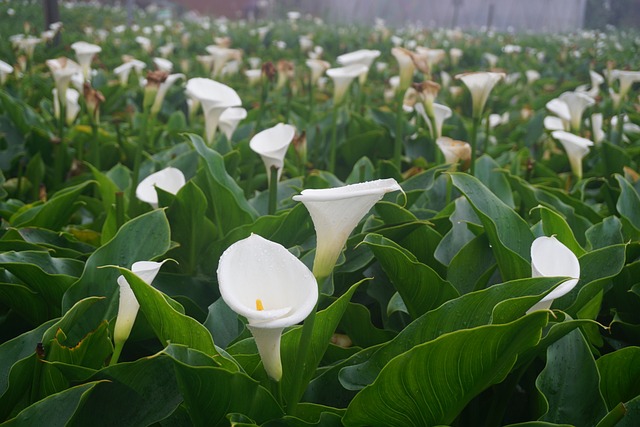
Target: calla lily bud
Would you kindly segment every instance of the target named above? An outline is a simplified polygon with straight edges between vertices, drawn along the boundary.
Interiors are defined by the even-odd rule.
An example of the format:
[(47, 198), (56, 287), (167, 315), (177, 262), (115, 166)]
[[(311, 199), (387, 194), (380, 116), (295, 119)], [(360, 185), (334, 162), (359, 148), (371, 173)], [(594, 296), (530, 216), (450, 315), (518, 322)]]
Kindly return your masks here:
[(339, 187), (324, 189), (311, 189), (303, 190), (301, 194), (294, 196), (293, 200), (302, 202), (310, 213), (316, 231), (317, 243), (313, 269), (314, 274), (320, 281), (330, 275), (349, 235), (367, 213), (385, 194), (389, 192), (402, 190), (399, 184), (393, 179), (382, 179)]
[(156, 190), (156, 187), (175, 195), (185, 184), (186, 182), (184, 175), (178, 168), (168, 167), (160, 171), (154, 173), (148, 176), (139, 183), (136, 189), (136, 197), (142, 201), (150, 204), (154, 209), (158, 207), (158, 198)]
[(261, 156), (267, 172), (267, 176), (270, 181), (270, 171), (272, 167), (277, 167), (277, 177), (279, 181), (284, 164), (284, 160), (287, 150), (295, 135), (295, 127), (287, 124), (279, 123), (274, 127), (261, 131), (252, 138), (250, 142), (250, 148)]
[(318, 299), (318, 286), (313, 275), (306, 266), (285, 248), (258, 235), (252, 235), (231, 245), (221, 256), (217, 272), (220, 294), (227, 305), (239, 315), (246, 317), (249, 329), (254, 337), (265, 370), (272, 379), (279, 381), (282, 376), (282, 366), (280, 356), (280, 340), (283, 329), (297, 324), (305, 319), (315, 307)]
[(147, 73), (146, 82), (144, 92), (143, 105), (143, 109), (146, 111), (150, 110), (155, 101), (157, 94), (161, 84), (167, 79), (168, 73), (161, 71), (151, 71)]
[(460, 162), (460, 169), (465, 170), (469, 168), (471, 160), (471, 147), (469, 143), (452, 139), (448, 137), (439, 137), (436, 141), (436, 143), (444, 155), (446, 163), (452, 164), (453, 165)]
[[(118, 345), (123, 345), (128, 338), (135, 321), (140, 306), (130, 286), (125, 277), (121, 275), (117, 280), (120, 290), (118, 313), (114, 330), (114, 342)], [(164, 262), (141, 261), (133, 264), (130, 270), (146, 283), (150, 285), (155, 278)]]
[(468, 73), (456, 75), (455, 78), (461, 80), (467, 87), (471, 93), (473, 117), (477, 119), (481, 117), (490, 93), (497, 82), (505, 78), (505, 73), (487, 72), (474, 72), (472, 73)]
[(538, 310), (549, 309), (554, 300), (566, 294), (572, 290), (578, 282), (580, 275), (580, 264), (575, 254), (568, 248), (554, 237), (548, 237), (542, 236), (534, 240), (531, 247), (531, 255), (532, 277), (552, 277), (556, 276), (560, 277), (564, 276), (572, 278), (561, 284), (526, 312), (529, 313)]
[(580, 137), (569, 132), (560, 130), (552, 131), (552, 137), (561, 142), (568, 156), (572, 171), (578, 180), (582, 178), (582, 159), (590, 152), (590, 147), (594, 145), (592, 141), (588, 139)]

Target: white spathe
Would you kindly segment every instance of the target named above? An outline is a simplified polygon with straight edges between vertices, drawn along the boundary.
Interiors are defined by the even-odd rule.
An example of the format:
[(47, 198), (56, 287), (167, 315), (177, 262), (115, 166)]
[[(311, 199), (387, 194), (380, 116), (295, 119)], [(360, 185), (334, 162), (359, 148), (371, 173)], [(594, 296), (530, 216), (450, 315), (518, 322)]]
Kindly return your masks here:
[(313, 269), (314, 275), (320, 279), (328, 277), (331, 273), (348, 237), (361, 220), (369, 211), (385, 194), (389, 192), (402, 190), (400, 186), (394, 179), (389, 178), (325, 189), (307, 189), (302, 191), (300, 195), (293, 196), (293, 200), (302, 202), (310, 213), (316, 231), (317, 243)]
[(139, 183), (136, 189), (136, 197), (142, 201), (150, 204), (154, 209), (158, 207), (158, 195), (157, 197), (156, 187), (175, 195), (185, 184), (186, 182), (184, 175), (178, 168), (168, 167), (148, 176)]
[(305, 265), (280, 244), (268, 240), (256, 234), (232, 244), (221, 256), (217, 272), (220, 294), (227, 305), (238, 314), (247, 318), (248, 328), (254, 336), (265, 370), (270, 377), (279, 382), (282, 376), (282, 366), (280, 356), (280, 340), (283, 329), (303, 321), (315, 307), (318, 299), (318, 287), (314, 276)]
[(88, 80), (90, 76), (90, 66), (94, 56), (98, 53), (102, 51), (102, 49), (100, 46), (82, 41), (79, 41), (71, 44), (71, 48), (75, 51), (77, 60), (81, 67), (84, 78)]
[(456, 75), (455, 78), (461, 80), (471, 93), (473, 116), (475, 118), (480, 118), (481, 116), (490, 93), (495, 85), (499, 81), (505, 78), (505, 73), (489, 72), (471, 72), (473, 73), (468, 73)]
[(225, 135), (228, 141), (230, 142), (232, 138), (233, 134), (241, 121), (247, 117), (247, 112), (244, 108), (240, 107), (234, 107), (226, 109), (220, 116), (218, 126)]
[(309, 67), (311, 72), (310, 81), (312, 85), (317, 83), (318, 79), (330, 68), (330, 64), (326, 61), (319, 59), (310, 59), (306, 60), (307, 67)]
[[(138, 313), (140, 305), (130, 285), (124, 276), (121, 275), (116, 279), (119, 286), (119, 300), (118, 313), (114, 329), (114, 343), (123, 343), (128, 339)], [(139, 261), (132, 264), (131, 271), (135, 274), (147, 284), (150, 285), (155, 278), (164, 262)]]
[(72, 78), (76, 74), (81, 72), (81, 68), (79, 64), (65, 57), (61, 57), (59, 58), (46, 60), (46, 63), (50, 70), (54, 79), (55, 85), (59, 95), (62, 100), (66, 99), (65, 93), (68, 88)]
[(157, 114), (160, 110), (162, 106), (163, 101), (170, 87), (174, 85), (178, 80), (187, 78), (184, 74), (180, 73), (170, 74), (163, 83), (162, 82), (158, 88), (155, 98), (150, 111), (153, 115)]
[(559, 96), (560, 100), (565, 102), (568, 108), (570, 119), (570, 124), (573, 131), (579, 131), (581, 126), (582, 116), (585, 109), (595, 104), (595, 100), (587, 94), (580, 92), (565, 92)]
[(538, 310), (549, 309), (554, 300), (566, 294), (572, 290), (578, 282), (580, 275), (580, 264), (575, 254), (561, 242), (557, 240), (554, 236), (550, 237), (542, 236), (534, 240), (531, 247), (531, 257), (532, 277), (568, 277), (572, 278), (561, 284), (526, 312), (529, 313)]
[(157, 69), (161, 71), (164, 71), (168, 73), (171, 73), (173, 69), (173, 64), (170, 60), (160, 57), (155, 57), (154, 59), (153, 57), (153, 62)]
[(375, 59), (379, 57), (381, 53), (379, 50), (363, 49), (339, 55), (336, 59), (339, 64), (343, 66), (347, 66), (357, 64), (361, 64), (366, 66), (366, 71), (361, 74), (359, 78), (361, 85), (365, 83), (367, 78), (368, 72)]
[(578, 180), (582, 178), (582, 159), (590, 152), (590, 147), (594, 145), (593, 141), (562, 130), (557, 130), (552, 132), (552, 137), (561, 142), (568, 156), (572, 171)]
[(402, 91), (406, 90), (411, 84), (413, 80), (413, 75), (415, 71), (415, 65), (413, 60), (413, 56), (412, 52), (404, 48), (399, 47), (395, 47), (390, 51), (397, 61), (399, 66), (399, 73), (400, 77), (398, 89)]
[(220, 115), (228, 108), (241, 106), (242, 102), (236, 91), (228, 86), (208, 78), (193, 78), (188, 80), (186, 87), (187, 92), (192, 96), (200, 101), (205, 117), (205, 132), (206, 140), (209, 144), (213, 142)]
[(351, 82), (357, 77), (368, 70), (367, 66), (360, 64), (348, 65), (350, 66), (328, 69), (325, 73), (333, 80), (334, 86), (334, 95), (333, 97), (334, 105), (338, 105), (342, 101), (347, 90)]
[(448, 137), (440, 137), (435, 141), (445, 158), (445, 162), (449, 164), (455, 164), (459, 162), (461, 163), (463, 169), (467, 169), (466, 168), (471, 159), (471, 147), (469, 143), (452, 139)]
[(250, 148), (255, 152), (261, 156), (266, 169), (268, 180), (270, 181), (272, 167), (277, 167), (277, 178), (279, 181), (284, 164), (284, 160), (287, 150), (295, 135), (295, 127), (289, 124), (279, 123), (273, 127), (260, 132), (253, 137), (250, 142)]
[[(81, 109), (79, 102), (80, 95), (78, 91), (72, 88), (68, 88), (66, 92), (65, 109), (65, 121), (67, 125), (71, 125), (75, 120)], [(54, 116), (58, 120), (60, 117), (60, 101), (58, 96), (58, 92), (56, 88), (52, 89), (53, 98)]]
[(7, 79), (8, 75), (10, 75), (14, 70), (12, 66), (4, 61), (0, 60), (0, 85), (4, 85)]

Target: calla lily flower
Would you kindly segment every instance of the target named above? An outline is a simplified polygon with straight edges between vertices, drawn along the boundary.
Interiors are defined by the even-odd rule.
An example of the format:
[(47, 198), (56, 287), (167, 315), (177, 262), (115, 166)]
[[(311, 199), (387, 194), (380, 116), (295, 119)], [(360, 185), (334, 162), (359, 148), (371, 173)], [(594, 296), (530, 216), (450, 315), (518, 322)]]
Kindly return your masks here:
[(452, 139), (448, 137), (439, 137), (436, 141), (436, 143), (445, 157), (445, 162), (454, 165), (459, 162), (461, 166), (461, 170), (466, 170), (470, 166), (471, 158), (471, 147), (469, 143)]
[(318, 59), (308, 59), (305, 64), (310, 68), (311, 72), (310, 80), (311, 84), (316, 84), (319, 78), (330, 68), (330, 64), (326, 61)]
[(304, 320), (315, 307), (318, 299), (318, 286), (313, 275), (305, 265), (281, 245), (254, 234), (231, 245), (221, 256), (217, 272), (220, 294), (227, 305), (237, 313), (247, 318), (248, 328), (254, 337), (265, 370), (272, 379), (279, 381), (282, 376), (282, 367), (280, 355), (280, 340), (283, 329), (294, 325)]
[[(78, 91), (72, 88), (68, 88), (66, 92), (65, 113), (65, 121), (67, 125), (71, 125), (75, 120), (81, 109), (79, 102), (79, 97), (80, 95)], [(60, 117), (60, 102), (57, 89), (54, 88), (52, 91), (53, 97), (54, 117), (59, 120)]]
[(218, 126), (222, 132), (226, 135), (228, 141), (231, 141), (233, 134), (240, 122), (247, 117), (247, 112), (244, 108), (240, 107), (233, 107), (225, 110), (220, 116)]
[(185, 75), (181, 73), (174, 74), (168, 75), (166, 79), (159, 85), (155, 98), (150, 110), (152, 115), (157, 114), (160, 110), (164, 99), (170, 87), (174, 85), (179, 79), (186, 79)]
[(541, 75), (537, 70), (530, 69), (525, 71), (525, 75), (527, 82), (527, 84), (531, 85), (532, 84), (536, 81), (540, 79)]
[(370, 68), (374, 60), (379, 57), (381, 53), (379, 50), (362, 49), (356, 51), (340, 55), (336, 59), (339, 64), (343, 66), (348, 66), (352, 65), (359, 64), (365, 65), (367, 71), (362, 73), (359, 78), (362, 85), (366, 82), (367, 75)]
[(287, 150), (295, 135), (295, 127), (288, 124), (279, 123), (274, 127), (261, 131), (252, 138), (250, 142), (250, 148), (255, 152), (261, 156), (267, 172), (267, 176), (269, 180), (271, 175), (270, 171), (272, 167), (277, 167), (277, 178), (279, 181), (284, 164), (284, 160)]
[(480, 118), (481, 116), (490, 93), (497, 82), (505, 78), (505, 73), (487, 72), (474, 72), (472, 73), (468, 73), (456, 75), (455, 78), (461, 80), (467, 87), (471, 93), (473, 116), (475, 118)]
[(400, 80), (399, 86), (399, 90), (403, 91), (407, 89), (411, 84), (413, 79), (413, 75), (415, 71), (415, 66), (412, 52), (404, 48), (398, 47), (394, 47), (391, 52), (398, 62), (399, 66)]
[(146, 67), (145, 63), (139, 60), (133, 58), (129, 58), (125, 63), (115, 68), (114, 72), (118, 77), (121, 85), (126, 86), (128, 82), (129, 76), (132, 69), (135, 69), (138, 74), (141, 74), (142, 70)]
[(355, 64), (349, 66), (337, 68), (333, 68), (326, 71), (327, 75), (332, 78), (334, 85), (334, 95), (333, 97), (334, 105), (337, 105), (341, 103), (351, 82), (357, 77), (368, 70), (366, 66), (361, 64)]
[(149, 53), (153, 50), (152, 46), (151, 41), (149, 38), (142, 36), (137, 36), (135, 39), (136, 43), (138, 43), (142, 49)]
[(463, 55), (463, 51), (461, 49), (457, 48), (454, 47), (449, 50), (449, 55), (451, 63), (451, 65), (455, 67), (459, 62)]
[(1, 60), (0, 61), (0, 85), (4, 85), (7, 79), (8, 75), (10, 75), (14, 70), (12, 66), (5, 62)]
[(572, 170), (577, 179), (582, 179), (582, 159), (589, 153), (590, 147), (594, 144), (590, 139), (583, 138), (566, 131), (558, 130), (552, 132), (552, 137), (560, 141), (567, 153)]
[(227, 108), (241, 106), (242, 102), (235, 90), (228, 86), (213, 80), (205, 78), (192, 78), (187, 83), (186, 89), (189, 94), (200, 101), (205, 117), (205, 131), (207, 143), (212, 143), (214, 139), (220, 116)]
[(487, 61), (488, 64), (490, 69), (492, 69), (496, 67), (499, 57), (496, 55), (488, 52), (483, 54), (483, 58)]
[(603, 113), (595, 113), (591, 115), (591, 127), (593, 140), (595, 144), (599, 144), (605, 138), (605, 134), (603, 130)]
[(564, 276), (572, 278), (561, 284), (526, 312), (527, 314), (533, 311), (549, 309), (554, 300), (570, 292), (575, 286), (579, 280), (580, 274), (580, 264), (575, 254), (568, 248), (554, 237), (548, 237), (542, 236), (534, 240), (531, 247), (531, 255), (532, 277), (545, 277)]
[(613, 70), (612, 72), (613, 78), (617, 78), (619, 81), (620, 87), (618, 92), (621, 98), (624, 99), (634, 83), (640, 81), (640, 71)]
[(213, 64), (212, 77), (215, 78), (219, 76), (224, 67), (228, 61), (234, 60), (238, 60), (238, 61), (242, 59), (242, 52), (237, 49), (231, 49), (227, 47), (223, 47), (214, 45), (211, 45), (206, 47), (207, 52), (210, 54), (213, 60)]
[(158, 57), (154, 58), (153, 57), (153, 62), (157, 69), (164, 72), (171, 73), (173, 69), (173, 63), (169, 60), (164, 58)]
[(566, 92), (559, 96), (560, 100), (565, 102), (568, 108), (570, 119), (571, 128), (576, 132), (580, 130), (583, 112), (587, 108), (595, 104), (595, 100), (584, 93), (578, 92)]
[(565, 121), (558, 117), (552, 116), (546, 116), (544, 119), (543, 123), (544, 127), (547, 131), (564, 130), (568, 130), (568, 126), (565, 125)]
[(178, 168), (168, 167), (148, 176), (139, 183), (136, 189), (136, 197), (142, 201), (150, 204), (154, 209), (158, 207), (158, 196), (156, 191), (156, 187), (175, 195), (185, 185), (186, 181), (184, 175)]
[[(130, 286), (125, 277), (121, 275), (116, 279), (120, 289), (118, 313), (114, 329), (114, 340), (116, 347), (124, 345), (129, 336), (135, 321), (140, 306)], [(131, 271), (146, 283), (150, 285), (155, 278), (164, 262), (140, 261), (132, 264)]]
[(75, 62), (65, 57), (59, 57), (61, 58), (47, 60), (46, 63), (49, 68), (50, 69), (54, 79), (56, 88), (58, 93), (62, 99), (66, 99), (65, 94), (72, 79), (73, 75), (81, 72), (81, 67)]
[(245, 70), (244, 73), (248, 80), (250, 86), (253, 86), (257, 84), (261, 81), (262, 74), (262, 70), (260, 69), (248, 69), (250, 70)]
[(596, 72), (592, 70), (589, 71), (591, 81), (591, 85), (590, 89), (587, 89), (587, 85), (583, 85), (576, 88), (576, 92), (583, 92), (590, 97), (595, 98), (598, 96), (600, 90), (600, 86), (605, 80), (603, 76)]
[(300, 195), (293, 196), (293, 200), (302, 202), (310, 213), (316, 231), (317, 243), (313, 269), (314, 275), (320, 280), (328, 277), (331, 273), (348, 237), (367, 212), (388, 192), (403, 190), (394, 179), (382, 179), (339, 187), (324, 189), (307, 189), (302, 191)]
[(75, 51), (77, 60), (82, 70), (82, 73), (85, 79), (88, 80), (90, 76), (90, 66), (93, 59), (96, 54), (102, 51), (102, 49), (100, 46), (82, 41), (71, 44), (71, 48)]

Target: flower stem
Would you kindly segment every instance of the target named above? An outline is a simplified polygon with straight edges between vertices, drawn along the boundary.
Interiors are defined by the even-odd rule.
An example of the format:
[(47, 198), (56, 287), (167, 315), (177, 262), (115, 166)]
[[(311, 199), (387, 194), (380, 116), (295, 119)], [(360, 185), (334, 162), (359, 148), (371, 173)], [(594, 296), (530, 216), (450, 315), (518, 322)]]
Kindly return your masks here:
[(401, 92), (399, 90), (397, 98), (396, 119), (396, 127), (394, 148), (393, 157), (393, 162), (400, 172), (401, 170), (401, 165), (403, 142), (403, 136), (402, 134), (404, 122), (403, 124), (404, 117), (403, 114), (403, 97)]
[(328, 171), (333, 174), (335, 170), (336, 157), (337, 143), (337, 138), (338, 116), (338, 106), (334, 106), (332, 120), (332, 132), (331, 136), (329, 158)]
[(622, 113), (622, 109), (620, 109), (617, 116), (618, 120), (616, 124), (616, 132), (614, 133), (614, 137), (613, 144), (615, 145), (619, 145), (622, 140), (622, 136), (624, 128), (623, 129), (624, 123), (624, 114)]
[(125, 341), (121, 341), (116, 343), (115, 342), (115, 347), (110, 361), (109, 366), (113, 366), (117, 363), (123, 349)]
[(94, 167), (98, 170), (100, 170), (100, 155), (99, 150), (100, 146), (98, 140), (98, 127), (96, 123), (92, 123), (91, 128), (92, 126), (92, 162)]
[(472, 124), (472, 131), (470, 137), (471, 153), (471, 157), (470, 174), (474, 176), (475, 169), (475, 165), (477, 154), (477, 146), (478, 132), (480, 121), (480, 117), (474, 117)]
[(277, 192), (278, 180), (277, 182), (278, 168), (275, 166), (271, 166), (270, 170), (269, 189), (268, 215), (274, 215), (276, 211), (277, 201)]

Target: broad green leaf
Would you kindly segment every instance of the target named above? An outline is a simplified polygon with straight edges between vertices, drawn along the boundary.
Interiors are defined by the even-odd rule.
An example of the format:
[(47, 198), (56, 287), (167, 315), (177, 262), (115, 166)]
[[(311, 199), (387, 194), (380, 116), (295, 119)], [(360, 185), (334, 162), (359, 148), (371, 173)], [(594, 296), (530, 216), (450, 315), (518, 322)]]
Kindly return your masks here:
[(454, 173), (450, 175), (453, 183), (467, 198), (474, 208), (481, 220), (493, 249), (502, 277), (506, 281), (530, 276), (531, 272), (530, 261), (530, 248), (533, 241), (533, 236), (525, 221), (491, 192), (477, 179), (467, 174), (459, 173)]
[(447, 274), (447, 280), (457, 289), (460, 294), (464, 294), (484, 287), (496, 268), (496, 262), (490, 247), (488, 239), (485, 233), (474, 238), (459, 250), (450, 263)]
[(0, 302), (13, 310), (28, 322), (34, 326), (36, 326), (52, 318), (58, 310), (47, 303), (42, 296), (27, 287), (23, 285), (11, 283), (0, 283)]
[(90, 425), (132, 427), (152, 425), (170, 415), (183, 400), (178, 385), (173, 367), (172, 359), (160, 353), (154, 356), (142, 358), (134, 362), (120, 363), (103, 369), (95, 373), (89, 380), (94, 381), (101, 381), (77, 412), (69, 426), (80, 427)]
[(494, 193), (500, 200), (513, 209), (515, 206), (511, 188), (505, 174), (497, 172), (501, 169), (499, 164), (491, 157), (487, 155), (483, 155), (476, 160), (475, 169), (475, 177)]
[(451, 228), (444, 236), (435, 251), (434, 256), (443, 264), (448, 266), (461, 249), (476, 237), (471, 230), (471, 225), (481, 223), (478, 217), (467, 199), (463, 197), (458, 197), (454, 202), (455, 210), (449, 215), (447, 219), (451, 224)]
[(353, 345), (364, 348), (379, 344), (387, 341), (396, 335), (391, 331), (379, 329), (372, 324), (370, 311), (365, 306), (358, 304), (350, 303), (347, 308), (339, 325), (339, 329), (350, 338)]
[(595, 362), (588, 345), (582, 334), (579, 330), (574, 330), (547, 348), (547, 364), (536, 380), (536, 386), (545, 398), (547, 405), (547, 412), (543, 415), (542, 420), (550, 422), (568, 422), (578, 426), (594, 426), (607, 412), (604, 400), (600, 392), (600, 377)]
[(526, 422), (514, 424), (510, 424), (504, 427), (576, 427), (569, 424), (559, 424), (542, 421), (528, 421), (530, 422)]
[(546, 236), (554, 236), (562, 243), (566, 246), (578, 257), (584, 255), (585, 251), (577, 241), (571, 229), (562, 216), (558, 213), (544, 206), (539, 206), (538, 208), (542, 221), (543, 230)]
[(208, 309), (208, 315), (204, 325), (209, 331), (215, 341), (216, 345), (224, 349), (234, 340), (238, 337), (244, 328), (237, 315), (224, 301), (222, 298), (218, 298), (215, 302), (210, 305)]
[(46, 419), (46, 426), (57, 426), (66, 427), (78, 408), (91, 392), (101, 381), (96, 381), (76, 386), (47, 397), (22, 411), (14, 418), (0, 425), (5, 426), (18, 426), (22, 427), (35, 426), (41, 426)]
[(620, 186), (621, 191), (620, 196), (616, 204), (616, 208), (623, 218), (629, 222), (634, 227), (636, 231), (640, 231), (640, 196), (633, 186), (622, 176), (618, 174), (614, 175)]
[(192, 318), (181, 313), (172, 307), (162, 293), (146, 283), (133, 273), (125, 268), (117, 268), (130, 285), (140, 305), (140, 310), (144, 313), (146, 318), (157, 337), (164, 346), (169, 343), (176, 344), (182, 344), (202, 352), (208, 355), (213, 356), (218, 354), (216, 350), (210, 333), (203, 325)]
[(625, 404), (626, 413), (624, 417), (621, 421), (616, 424), (616, 427), (636, 427), (640, 422), (640, 395)]
[(98, 369), (102, 368), (109, 355), (113, 352), (113, 348), (108, 330), (108, 323), (104, 320), (96, 330), (89, 333), (78, 342), (74, 340), (69, 341), (61, 328), (57, 331), (55, 339), (49, 345), (48, 352), (46, 359), (51, 362), (57, 361), (74, 365), (86, 367), (92, 369)]
[(172, 358), (176, 377), (188, 412), (194, 425), (201, 426), (220, 426), (229, 425), (226, 418), (227, 414), (236, 412), (244, 414), (261, 423), (270, 419), (282, 417), (284, 413), (272, 395), (258, 383), (243, 373), (233, 373), (221, 368), (205, 366), (191, 366)]
[(153, 260), (162, 255), (169, 249), (170, 241), (170, 231), (168, 222), (162, 210), (154, 210), (127, 222), (119, 230), (115, 237), (106, 244), (95, 251), (86, 262), (84, 271), (80, 279), (71, 286), (64, 296), (63, 301), (63, 310), (67, 310), (77, 301), (85, 297), (95, 295), (106, 296), (109, 300), (98, 309), (92, 311), (92, 319), (95, 325), (102, 320), (109, 320), (116, 316), (119, 292), (117, 282), (117, 278), (120, 274), (117, 270), (99, 267), (110, 265), (116, 265), (129, 268), (134, 262)]
[(503, 302), (499, 316), (501, 322), (507, 323), (520, 317), (532, 306), (561, 282), (556, 278), (529, 278), (505, 283), (467, 294), (452, 300), (418, 318), (404, 329), (392, 340), (383, 345), (367, 360), (356, 365), (344, 368), (340, 373), (340, 382), (348, 389), (359, 389), (372, 383), (385, 365), (395, 357), (422, 343), (434, 340), (444, 334), (498, 322), (493, 319), (493, 312), (499, 304)]
[(611, 216), (604, 219), (599, 223), (594, 225), (586, 231), (586, 236), (587, 240), (592, 250), (601, 249), (608, 246), (615, 245), (623, 243), (622, 224), (618, 218), (614, 216)]
[(78, 199), (88, 186), (94, 183), (93, 181), (86, 181), (80, 184), (58, 191), (51, 199), (44, 203), (33, 207), (26, 207), (18, 212), (9, 219), (10, 224), (15, 227), (39, 227), (57, 231), (68, 224), (71, 216), (78, 208), (80, 203)]
[(536, 345), (547, 322), (548, 313), (539, 311), (508, 324), (483, 326), (474, 329), (457, 331), (442, 336), (436, 340), (419, 345), (395, 358), (384, 367), (375, 382), (358, 393), (349, 406), (343, 420), (346, 426), (376, 425), (399, 426), (420, 426), (446, 424), (452, 423), (469, 401), (491, 385), (499, 383), (507, 376), (521, 352)]
[(60, 258), (71, 258), (76, 259), (86, 257), (96, 249), (95, 247), (80, 241), (71, 234), (63, 232), (55, 232), (40, 228), (22, 228), (9, 231), (14, 232), (27, 242), (35, 244), (50, 251), (53, 256)]
[(444, 302), (457, 297), (458, 293), (450, 283), (444, 280), (431, 268), (417, 261), (414, 255), (394, 242), (378, 234), (368, 234), (362, 242), (370, 247), (383, 269), (402, 297), (411, 316), (415, 318), (438, 306)]
[(249, 204), (245, 198), (242, 190), (235, 181), (226, 172), (223, 159), (221, 155), (215, 151), (207, 147), (199, 136), (192, 134), (187, 134), (198, 153), (204, 161), (206, 167), (209, 186), (212, 193), (210, 197), (209, 201), (213, 203), (213, 207), (216, 217), (216, 224), (223, 236), (231, 230), (239, 226), (253, 222), (258, 216), (254, 208)]
[(53, 257), (47, 252), (25, 251), (23, 252), (7, 252), (0, 254), (0, 267), (5, 268), (21, 280), (33, 291), (38, 293), (57, 312), (61, 304), (64, 293), (77, 279), (82, 274), (83, 262), (74, 260)]
[[(125, 191), (127, 187), (123, 188), (119, 187), (108, 175), (101, 172), (90, 164), (87, 164), (91, 171), (99, 189), (104, 211), (108, 212), (112, 206), (116, 204), (116, 193)], [(123, 211), (127, 212), (127, 206), (125, 206)]]
[(609, 409), (611, 410), (620, 403), (625, 403), (640, 395), (640, 347), (634, 346), (620, 349), (599, 358), (596, 362), (601, 379), (600, 384), (600, 388)]

